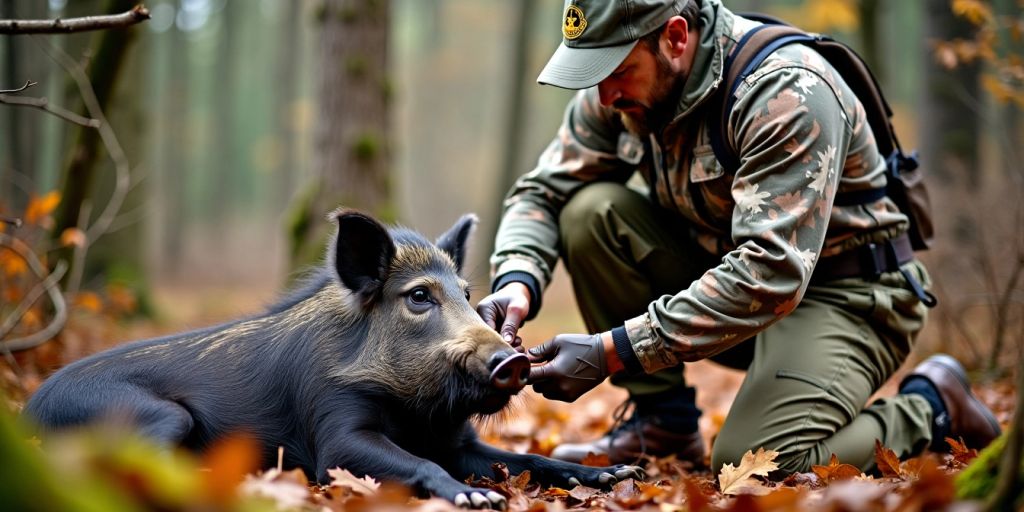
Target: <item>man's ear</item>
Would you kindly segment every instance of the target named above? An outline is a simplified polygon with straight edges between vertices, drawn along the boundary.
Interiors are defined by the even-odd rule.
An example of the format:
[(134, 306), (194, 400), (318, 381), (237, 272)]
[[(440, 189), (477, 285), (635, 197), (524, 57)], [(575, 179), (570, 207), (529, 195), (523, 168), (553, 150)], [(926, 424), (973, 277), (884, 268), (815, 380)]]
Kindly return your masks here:
[(357, 295), (364, 306), (373, 302), (380, 294), (396, 251), (395, 245), (386, 228), (376, 220), (357, 211), (346, 209), (338, 209), (329, 216), (334, 218), (338, 226), (333, 255), (333, 264), (342, 285)]
[(663, 30), (662, 39), (667, 41), (668, 45), (669, 58), (677, 58), (683, 55), (688, 44), (695, 42), (690, 40), (689, 25), (686, 19), (681, 16), (674, 16), (668, 20)]
[(465, 214), (447, 231), (436, 240), (435, 245), (450, 256), (456, 266), (458, 273), (461, 274), (468, 250), (468, 242), (478, 222), (477, 216), (473, 214)]

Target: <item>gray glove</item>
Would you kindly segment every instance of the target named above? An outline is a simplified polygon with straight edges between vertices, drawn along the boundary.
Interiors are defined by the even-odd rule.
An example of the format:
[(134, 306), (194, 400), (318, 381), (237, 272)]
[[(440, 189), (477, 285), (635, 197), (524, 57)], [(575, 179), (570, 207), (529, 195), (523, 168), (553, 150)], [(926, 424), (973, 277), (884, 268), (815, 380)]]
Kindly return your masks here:
[(479, 315), (489, 327), (499, 332), (507, 343), (521, 351), (522, 338), (517, 335), (523, 320), (529, 313), (530, 296), (518, 293), (515, 286), (505, 286), (505, 287), (489, 295), (480, 301), (476, 308)]
[(529, 349), (527, 354), (532, 363), (544, 362), (544, 365), (531, 367), (529, 381), (537, 392), (549, 399), (571, 402), (602, 382), (608, 375), (603, 343), (600, 334), (561, 334), (536, 347)]

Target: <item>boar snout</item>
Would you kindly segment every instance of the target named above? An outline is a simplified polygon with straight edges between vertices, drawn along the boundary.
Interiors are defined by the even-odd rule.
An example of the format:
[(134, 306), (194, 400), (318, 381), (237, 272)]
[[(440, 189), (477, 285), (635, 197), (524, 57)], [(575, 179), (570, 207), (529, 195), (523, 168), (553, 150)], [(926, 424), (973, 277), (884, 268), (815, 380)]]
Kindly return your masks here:
[(493, 355), (488, 363), (491, 370), (490, 382), (497, 389), (514, 394), (524, 388), (528, 379), (530, 370), (530, 363), (526, 355), (518, 352), (502, 351)]

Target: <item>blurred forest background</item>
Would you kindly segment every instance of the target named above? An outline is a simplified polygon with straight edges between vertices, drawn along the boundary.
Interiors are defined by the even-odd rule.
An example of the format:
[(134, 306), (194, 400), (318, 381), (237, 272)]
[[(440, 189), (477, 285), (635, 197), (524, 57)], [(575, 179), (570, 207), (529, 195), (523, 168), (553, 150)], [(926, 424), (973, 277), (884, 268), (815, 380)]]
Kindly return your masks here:
[[(36, 109), (0, 104), (0, 216), (25, 222), (0, 226), (7, 235), (0, 249), (0, 314), (0, 340), (21, 340), (46, 328), (60, 311), (41, 297), (40, 276), (19, 251), (30, 249), (51, 272), (65, 259), (61, 277), (70, 325), (87, 325), (96, 314), (148, 319), (149, 330), (81, 335), (67, 328), (55, 353), (16, 354), (26, 392), (39, 382), (32, 368), (59, 365), (98, 348), (91, 339), (143, 335), (198, 326), (257, 309), (321, 254), (326, 213), (339, 204), (358, 207), (435, 237), (464, 212), (477, 212), (482, 219), (470, 268), (476, 302), (488, 291), (488, 255), (502, 198), (515, 176), (528, 171), (557, 128), (570, 92), (534, 84), (535, 77), (559, 42), (562, 0), (155, 0), (145, 3), (153, 18), (127, 29), (63, 35), (0, 36), (0, 89), (11, 91), (32, 80), (34, 87), (4, 96), (35, 97), (93, 119), (72, 70), (88, 76), (122, 153), (112, 150), (104, 130), (80, 126)], [(1004, 372), (1013, 364), (1024, 335), (1024, 170), (1021, 165), (1024, 148), (1024, 19), (1021, 0), (725, 0), (733, 11), (765, 11), (811, 31), (827, 32), (857, 48), (872, 67), (894, 107), (896, 127), (905, 148), (919, 148), (930, 182), (939, 232), (937, 248), (922, 255), (932, 271), (940, 301), (917, 355), (943, 350), (961, 356), (970, 367)], [(128, 11), (134, 0), (0, 0), (0, 18), (42, 19)], [(540, 317), (525, 332), (529, 344), (556, 332), (582, 330), (564, 276), (558, 277)]]

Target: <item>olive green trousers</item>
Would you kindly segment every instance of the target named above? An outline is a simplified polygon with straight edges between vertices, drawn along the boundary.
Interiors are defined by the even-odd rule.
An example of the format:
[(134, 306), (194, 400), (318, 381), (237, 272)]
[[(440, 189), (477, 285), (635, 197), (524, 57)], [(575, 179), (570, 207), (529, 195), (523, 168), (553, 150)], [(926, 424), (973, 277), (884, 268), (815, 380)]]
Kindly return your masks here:
[[(776, 460), (784, 472), (807, 472), (813, 464), (827, 465), (831, 454), (868, 472), (874, 467), (874, 442), (876, 438), (903, 458), (920, 452), (930, 443), (932, 411), (926, 400), (916, 394), (900, 395), (866, 404), (868, 400), (906, 360), (927, 312), (897, 271), (873, 281), (858, 278), (844, 279), (809, 287), (800, 305), (790, 315), (738, 346), (711, 359), (733, 367), (746, 367), (747, 374), (712, 449), (712, 467), (716, 472), (725, 463), (737, 464), (746, 450), (771, 449), (781, 453)], [(721, 262), (694, 242), (689, 224), (677, 214), (660, 208), (639, 193), (615, 183), (593, 183), (576, 192), (561, 213), (561, 250), (585, 324), (593, 332), (609, 330), (644, 312), (652, 299), (685, 289), (706, 270)], [(627, 378), (613, 377), (612, 382), (627, 389), (633, 397), (686, 389), (682, 366), (647, 375)], [(924, 268), (915, 261), (906, 266), (926, 287), (931, 283)]]

